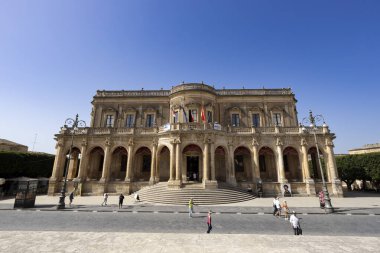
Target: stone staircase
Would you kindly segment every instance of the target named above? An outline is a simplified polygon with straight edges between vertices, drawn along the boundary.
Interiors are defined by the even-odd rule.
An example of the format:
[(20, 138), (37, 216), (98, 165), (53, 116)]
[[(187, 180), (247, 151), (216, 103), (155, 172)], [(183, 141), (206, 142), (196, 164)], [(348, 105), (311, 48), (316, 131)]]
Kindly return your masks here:
[(196, 205), (213, 205), (235, 203), (251, 200), (255, 198), (255, 195), (244, 190), (224, 183), (219, 184), (219, 189), (203, 189), (202, 184), (198, 183), (197, 184), (193, 183), (184, 184), (182, 189), (169, 189), (167, 186), (167, 182), (160, 182), (160, 183), (142, 188), (138, 193), (142, 202), (143, 201), (153, 203), (163, 204), (186, 205), (191, 197), (192, 197)]

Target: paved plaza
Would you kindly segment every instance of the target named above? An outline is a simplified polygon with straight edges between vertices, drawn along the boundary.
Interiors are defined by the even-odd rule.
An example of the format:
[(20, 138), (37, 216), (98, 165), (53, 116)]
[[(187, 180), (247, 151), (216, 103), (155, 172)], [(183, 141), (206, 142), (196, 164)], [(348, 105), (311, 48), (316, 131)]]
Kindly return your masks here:
[(299, 236), (299, 237), (279, 235), (274, 236), (266, 235), (257, 235), (235, 234), (231, 235), (217, 234), (186, 234), (164, 233), (140, 233), (88, 232), (33, 232), (35, 233), (6, 231), (7, 232), (0, 232), (0, 252), (7, 252), (104, 252), (144, 252), (151, 253), (158, 252), (162, 253), (167, 252), (171, 252), (175, 253), (186, 252), (208, 253), (227, 252), (231, 253), (236, 252), (240, 253), (249, 252), (290, 252), (294, 253), (309, 252), (378, 252), (380, 245), (380, 238), (372, 237), (336, 236), (332, 237), (320, 236)]
[[(333, 198), (332, 202), (337, 213), (327, 215), (319, 206), (318, 198), (310, 197), (295, 197), (286, 199), (291, 209), (298, 211), (304, 231), (304, 236), (294, 236), (287, 221), (272, 216), (272, 198), (263, 198), (235, 204), (212, 206), (195, 206), (195, 218), (189, 220), (186, 206), (161, 205), (135, 201), (131, 196), (126, 196), (124, 209), (117, 208), (118, 196), (109, 196), (108, 206), (101, 206), (102, 196), (75, 197), (73, 206), (58, 212), (55, 207), (58, 201), (58, 196), (37, 196), (36, 207), (31, 209), (13, 209), (14, 199), (0, 200), (0, 252), (150, 252), (302, 252), (378, 252), (380, 248), (380, 194), (354, 195), (344, 198)], [(214, 213), (213, 218), (214, 228), (211, 234), (206, 234), (205, 215), (210, 208)]]

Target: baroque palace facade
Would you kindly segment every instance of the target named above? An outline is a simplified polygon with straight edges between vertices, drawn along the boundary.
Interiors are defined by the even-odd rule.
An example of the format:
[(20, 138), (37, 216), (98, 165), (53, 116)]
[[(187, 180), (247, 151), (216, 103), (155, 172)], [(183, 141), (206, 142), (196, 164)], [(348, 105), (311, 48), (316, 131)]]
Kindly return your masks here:
[[(68, 190), (78, 189), (82, 195), (93, 195), (105, 193), (130, 193), (158, 182), (167, 182), (169, 188), (180, 188), (189, 183), (199, 183), (206, 189), (217, 188), (220, 183), (252, 189), (256, 191), (260, 188), (265, 195), (280, 194), (283, 184), (289, 184), (294, 195), (313, 196), (322, 188), (321, 176), (314, 137), (310, 132), (310, 128), (301, 126), (298, 122), (295, 96), (290, 89), (217, 89), (202, 83), (189, 83), (175, 86), (170, 90), (97, 91), (92, 102), (91, 122), (89, 127), (79, 128), (74, 133), (64, 128), (56, 135), (56, 156), (52, 175), (49, 186), (49, 194), (58, 193), (62, 187), (66, 164), (68, 168)], [(320, 153), (323, 158), (322, 165), (330, 194), (337, 196), (342, 196), (341, 182), (338, 178), (333, 149), (334, 134), (330, 132), (327, 124), (315, 129)], [(66, 160), (72, 143), (73, 143), (70, 162)]]

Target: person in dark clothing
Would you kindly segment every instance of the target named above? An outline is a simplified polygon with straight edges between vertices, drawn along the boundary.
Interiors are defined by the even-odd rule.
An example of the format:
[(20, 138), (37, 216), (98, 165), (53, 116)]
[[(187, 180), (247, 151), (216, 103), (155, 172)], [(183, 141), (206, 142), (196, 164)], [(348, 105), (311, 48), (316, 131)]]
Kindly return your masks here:
[(119, 197), (119, 209), (122, 208), (124, 197), (125, 196), (121, 193)]
[(212, 229), (212, 222), (211, 213), (211, 209), (208, 213), (207, 219), (207, 223), (208, 227), (207, 233), (210, 233)]
[(74, 192), (71, 192), (69, 196), (69, 202), (70, 200), (69, 204), (70, 208), (73, 201), (74, 197)]

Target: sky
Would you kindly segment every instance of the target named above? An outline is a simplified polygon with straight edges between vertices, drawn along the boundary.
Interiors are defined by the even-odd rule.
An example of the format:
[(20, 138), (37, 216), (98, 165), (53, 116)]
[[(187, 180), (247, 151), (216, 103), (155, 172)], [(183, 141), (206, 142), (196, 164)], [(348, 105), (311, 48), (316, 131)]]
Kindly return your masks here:
[(97, 90), (168, 89), (182, 82), (202, 82), (219, 88), (292, 88), (297, 100), (298, 119), (306, 118), (310, 108), (316, 114), (323, 115), (332, 132), (336, 134), (335, 153), (347, 153), (349, 149), (361, 147), (365, 144), (380, 142), (380, 14), (380, 0), (354, 0), (284, 1), (224, 0), (137, 0), (107, 1), (85, 0), (77, 1), (1, 0), (0, 8), (0, 137), (28, 146), (31, 151), (55, 153), (54, 137), (67, 118), (74, 118), (78, 112), (79, 118), (90, 124), (91, 101)]

